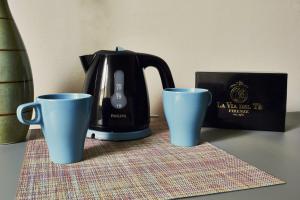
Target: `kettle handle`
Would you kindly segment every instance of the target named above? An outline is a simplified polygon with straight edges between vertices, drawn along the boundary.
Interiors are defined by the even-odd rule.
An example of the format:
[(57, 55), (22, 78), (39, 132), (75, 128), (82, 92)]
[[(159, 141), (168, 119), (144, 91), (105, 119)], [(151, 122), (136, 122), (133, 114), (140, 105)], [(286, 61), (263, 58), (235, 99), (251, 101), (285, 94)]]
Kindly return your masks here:
[(151, 66), (155, 67), (159, 72), (161, 79), (163, 87), (164, 88), (174, 88), (175, 86), (171, 72), (166, 62), (162, 59), (160, 57), (148, 54), (139, 53), (138, 55), (138, 59), (140, 63), (140, 65), (144, 68)]

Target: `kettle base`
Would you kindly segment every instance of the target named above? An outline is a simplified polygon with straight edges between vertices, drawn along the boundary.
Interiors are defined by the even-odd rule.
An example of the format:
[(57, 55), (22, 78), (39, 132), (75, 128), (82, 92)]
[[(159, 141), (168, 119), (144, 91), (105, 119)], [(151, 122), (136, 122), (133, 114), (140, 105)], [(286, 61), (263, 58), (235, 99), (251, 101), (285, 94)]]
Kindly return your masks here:
[(138, 139), (144, 138), (150, 135), (151, 133), (150, 129), (149, 128), (141, 130), (130, 132), (108, 132), (98, 131), (90, 129), (88, 129), (86, 137), (91, 138), (102, 140), (117, 141), (133, 140)]

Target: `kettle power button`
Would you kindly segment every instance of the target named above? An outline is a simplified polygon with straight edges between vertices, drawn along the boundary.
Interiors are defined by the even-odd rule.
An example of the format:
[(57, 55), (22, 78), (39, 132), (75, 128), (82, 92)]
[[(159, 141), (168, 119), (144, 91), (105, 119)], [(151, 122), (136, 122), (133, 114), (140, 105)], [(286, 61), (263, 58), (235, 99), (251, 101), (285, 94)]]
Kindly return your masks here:
[(127, 99), (124, 93), (124, 72), (121, 70), (117, 70), (114, 74), (114, 93), (110, 99), (112, 106), (117, 109), (121, 109), (125, 107), (127, 104)]

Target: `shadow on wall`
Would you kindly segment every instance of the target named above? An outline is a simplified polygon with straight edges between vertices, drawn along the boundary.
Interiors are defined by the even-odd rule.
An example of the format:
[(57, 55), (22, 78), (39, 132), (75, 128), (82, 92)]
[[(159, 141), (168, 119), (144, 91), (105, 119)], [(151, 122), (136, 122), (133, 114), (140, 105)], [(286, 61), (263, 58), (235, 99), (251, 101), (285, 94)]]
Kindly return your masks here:
[(300, 125), (299, 121), (298, 120), (300, 116), (300, 112), (289, 112), (288, 114), (287, 112), (286, 119), (286, 131), (288, 131), (298, 128)]
[(159, 101), (154, 104), (150, 102), (150, 107), (151, 107), (150, 111), (151, 109), (150, 115), (153, 116), (159, 115), (159, 118), (164, 118), (163, 109), (162, 99), (159, 100), (161, 101)]
[(105, 0), (80, 0), (80, 24), (82, 25), (82, 29), (80, 41), (80, 45), (83, 50), (90, 51), (89, 53), (102, 49), (106, 49), (111, 47), (111, 43), (115, 43), (115, 39), (113, 38), (113, 34), (111, 34), (112, 30), (112, 26), (109, 22), (111, 15), (111, 9), (114, 9), (110, 6), (110, 2)]
[[(75, 70), (72, 72), (67, 76), (65, 76), (64, 81), (62, 81), (58, 88), (58, 92), (74, 93), (78, 93), (83, 92), (83, 88), (85, 75), (83, 70), (81, 69), (79, 70)], [(78, 66), (74, 66), (74, 68), (78, 68), (82, 66), (81, 65), (78, 60)]]

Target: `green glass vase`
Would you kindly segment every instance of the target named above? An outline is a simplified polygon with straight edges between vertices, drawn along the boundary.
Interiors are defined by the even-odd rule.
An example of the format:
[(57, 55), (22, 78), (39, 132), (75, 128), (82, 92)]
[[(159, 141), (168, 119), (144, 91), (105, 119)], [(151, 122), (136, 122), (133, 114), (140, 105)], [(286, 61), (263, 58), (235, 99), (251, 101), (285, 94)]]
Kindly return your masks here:
[[(14, 143), (25, 140), (29, 127), (20, 123), (17, 119), (16, 112), (17, 106), (23, 103), (33, 101), (33, 85), (32, 74), (30, 65), (26, 50), (19, 33), (8, 6), (7, 0), (0, 0), (0, 144)], [(29, 111), (25, 112), (26, 117), (31, 118), (32, 112), (30, 109)]]

